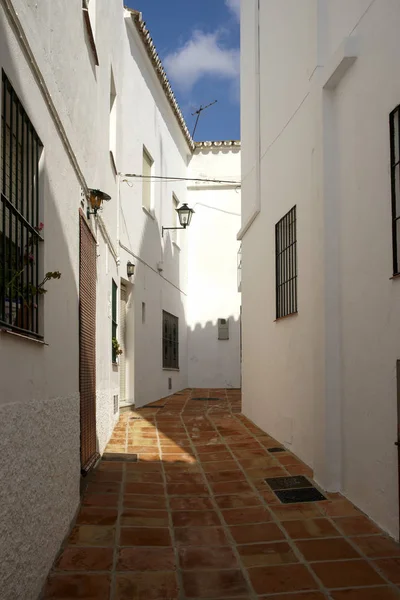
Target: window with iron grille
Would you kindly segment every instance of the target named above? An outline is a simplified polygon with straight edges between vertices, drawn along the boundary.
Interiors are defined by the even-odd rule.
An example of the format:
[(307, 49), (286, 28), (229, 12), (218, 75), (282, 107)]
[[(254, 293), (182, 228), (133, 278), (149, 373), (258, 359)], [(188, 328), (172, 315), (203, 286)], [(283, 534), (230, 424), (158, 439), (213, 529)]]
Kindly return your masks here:
[(393, 256), (393, 274), (397, 276), (400, 272), (400, 105), (390, 115), (391, 158), (391, 173), (392, 195), (392, 224)]
[(1, 113), (0, 166), (0, 322), (9, 328), (40, 337), (41, 328), (39, 306), (39, 245), (42, 240), (41, 231), (39, 197), (39, 162), (43, 146), (30, 120), (6, 75), (2, 71)]
[(276, 257), (276, 319), (281, 318), (291, 314), (297, 313), (297, 237), (296, 214), (296, 205), (276, 224), (275, 229)]
[(112, 362), (115, 363), (117, 362), (117, 357), (116, 348), (114, 344), (114, 340), (117, 340), (117, 332), (118, 328), (117, 315), (117, 286), (113, 279), (112, 281)]
[(179, 318), (163, 310), (163, 368), (179, 369)]

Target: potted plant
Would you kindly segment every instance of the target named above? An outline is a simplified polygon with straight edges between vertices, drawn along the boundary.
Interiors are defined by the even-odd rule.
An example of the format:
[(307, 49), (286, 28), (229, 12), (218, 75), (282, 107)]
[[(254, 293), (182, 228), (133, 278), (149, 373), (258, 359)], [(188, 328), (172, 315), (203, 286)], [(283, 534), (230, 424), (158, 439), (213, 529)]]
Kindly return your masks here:
[[(34, 249), (35, 235), (30, 237), (26, 246), (22, 262), (22, 267), (18, 269), (11, 268), (11, 278), (5, 286), (8, 292), (10, 306), (13, 302), (17, 307), (16, 314), (13, 325), (30, 329), (32, 317), (32, 309), (37, 307), (35, 300), (37, 297), (47, 293), (47, 289), (44, 287), (47, 282), (53, 279), (61, 279), (61, 274), (59, 271), (47, 272), (41, 282), (36, 285), (31, 283), (23, 284), (23, 277), (25, 270), (35, 264)], [(39, 235), (44, 226), (41, 222), (40, 225), (35, 228)]]
[(112, 344), (113, 354), (115, 358), (115, 361), (122, 353), (123, 355), (123, 350), (122, 350), (120, 345), (116, 337), (113, 337), (112, 340)]

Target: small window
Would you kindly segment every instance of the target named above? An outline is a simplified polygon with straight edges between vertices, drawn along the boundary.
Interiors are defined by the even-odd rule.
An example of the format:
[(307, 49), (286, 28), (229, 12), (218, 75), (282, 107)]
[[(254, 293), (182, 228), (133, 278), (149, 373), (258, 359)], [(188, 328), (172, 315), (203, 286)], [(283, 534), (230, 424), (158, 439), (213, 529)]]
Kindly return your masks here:
[(163, 310), (163, 368), (179, 369), (179, 318)]
[(145, 302), (142, 302), (142, 324), (145, 324), (146, 322), (146, 306)]
[(143, 166), (142, 173), (143, 177), (142, 182), (142, 206), (150, 211), (152, 207), (152, 181), (151, 179), (153, 167), (154, 162), (147, 150), (143, 146)]
[(297, 304), (297, 236), (296, 205), (276, 224), (275, 229), (276, 257), (276, 318), (278, 319), (296, 313), (298, 309)]
[(112, 362), (115, 363), (117, 362), (117, 356), (116, 349), (115, 340), (117, 340), (118, 329), (117, 314), (117, 291), (118, 289), (116, 283), (112, 279), (112, 341)]
[(392, 219), (393, 263), (393, 274), (397, 276), (400, 272), (400, 105), (390, 115), (391, 158), (391, 174), (392, 196)]
[(43, 279), (40, 272), (39, 246), (42, 239), (41, 230), (43, 226), (40, 221), (39, 166), (41, 154), (43, 147), (35, 130), (4, 71), (2, 77), (1, 111), (0, 178), (0, 322), (8, 327), (39, 337), (42, 329), (39, 319), (40, 293), (40, 285)]

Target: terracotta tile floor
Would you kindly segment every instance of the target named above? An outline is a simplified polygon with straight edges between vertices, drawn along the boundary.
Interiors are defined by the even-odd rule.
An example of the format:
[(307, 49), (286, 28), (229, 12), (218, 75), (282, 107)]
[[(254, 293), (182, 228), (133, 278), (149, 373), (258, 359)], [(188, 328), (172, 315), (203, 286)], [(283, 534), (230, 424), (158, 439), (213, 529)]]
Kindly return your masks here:
[[(400, 547), (387, 537), (348, 501), (337, 494), (330, 494), (325, 502), (282, 505), (264, 481), (265, 477), (295, 474), (312, 475), (311, 470), (289, 452), (270, 453), (266, 450), (280, 444), (240, 414), (240, 392), (235, 390), (186, 390), (143, 409), (122, 414), (106, 451), (110, 453), (138, 453), (139, 462), (102, 461), (89, 477), (76, 523), (50, 574), (43, 598), (58, 600), (82, 599), (89, 600), (246, 600), (264, 598), (271, 600), (400, 600)], [(218, 397), (219, 401), (199, 402), (191, 397)]]

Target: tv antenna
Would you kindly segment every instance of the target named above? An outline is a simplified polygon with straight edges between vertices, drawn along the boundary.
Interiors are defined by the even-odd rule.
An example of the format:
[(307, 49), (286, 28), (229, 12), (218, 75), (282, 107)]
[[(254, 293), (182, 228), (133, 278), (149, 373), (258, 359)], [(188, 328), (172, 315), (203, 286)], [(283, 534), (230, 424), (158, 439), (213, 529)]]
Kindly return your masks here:
[(217, 100), (216, 100), (211, 103), (205, 106), (200, 105), (199, 109), (192, 113), (192, 116), (197, 115), (196, 121), (195, 124), (192, 135), (192, 138), (194, 138), (194, 134), (195, 134), (198, 123), (200, 117), (202, 112), (216, 103), (217, 103)]

